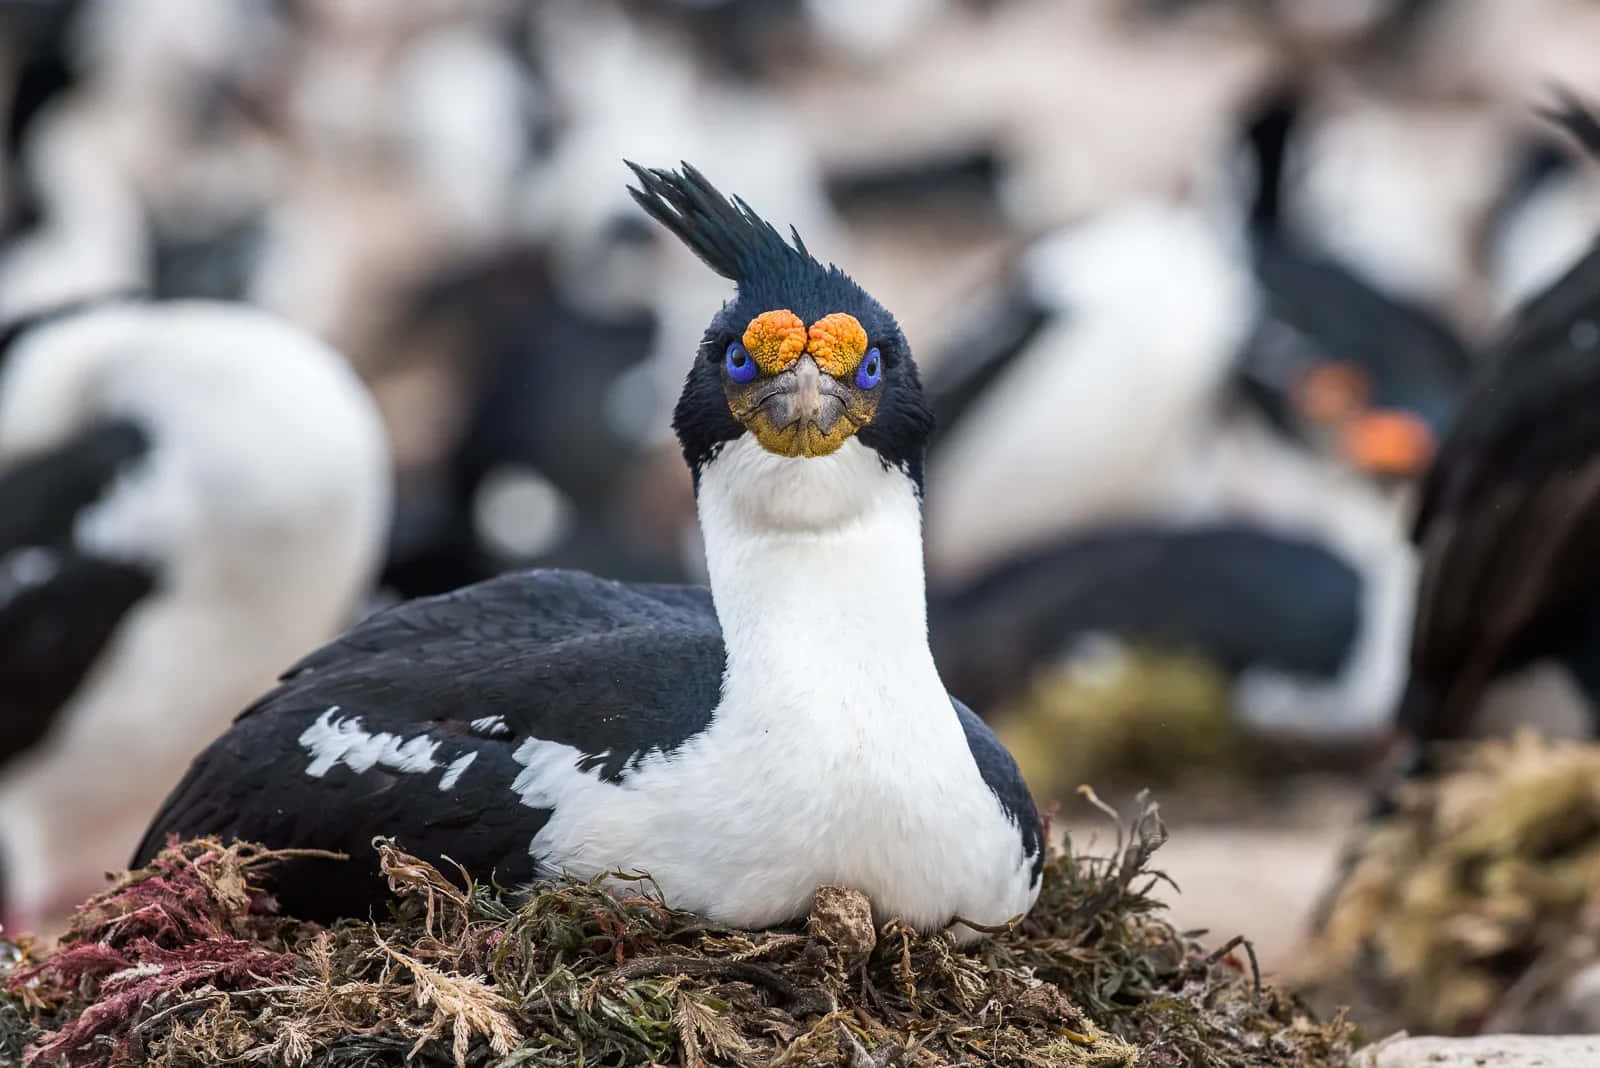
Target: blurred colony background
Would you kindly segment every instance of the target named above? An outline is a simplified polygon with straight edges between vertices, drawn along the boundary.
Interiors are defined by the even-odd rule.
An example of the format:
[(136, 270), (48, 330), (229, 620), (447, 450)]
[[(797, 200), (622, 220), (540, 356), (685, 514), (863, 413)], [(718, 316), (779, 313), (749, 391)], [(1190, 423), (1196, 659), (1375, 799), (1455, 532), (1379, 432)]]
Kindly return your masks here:
[[(630, 203), (624, 158), (659, 167), (687, 160), (849, 271), (902, 319), (941, 420), (926, 479), (930, 630), (948, 686), (1000, 728), (1043, 803), (1064, 801), (1060, 823), (1090, 826), (1072, 791), (1089, 781), (1108, 799), (1153, 784), (1179, 833), (1166, 855), (1196, 925), (1250, 930), (1279, 963), (1385, 773), (1427, 768), (1415, 742), (1535, 724), (1549, 734), (1592, 736), (1600, 651), (1574, 494), (1465, 543), (1466, 563), (1430, 553), (1427, 531), (1473, 531), (1475, 471), (1504, 469), (1491, 508), (1520, 508), (1513, 488), (1600, 454), (1593, 375), (1471, 386), (1517, 361), (1516, 309), (1556, 286), (1600, 234), (1600, 133), (1581, 108), (1600, 99), (1600, 6), (1587, 0), (569, 0), (3, 0), (0, 4), (0, 206), (0, 905), (33, 920), (76, 902), (125, 854), (186, 761), (287, 664), (372, 608), (526, 566), (576, 566), (621, 579), (701, 580), (691, 484), (670, 433), (669, 412), (704, 323), (728, 289)], [(1578, 361), (1600, 341), (1600, 280), (1562, 290), (1541, 336)], [(1419, 492), (1442, 447), (1466, 466)], [(1495, 593), (1493, 573), (1544, 577)], [(1420, 496), (1433, 524), (1412, 538)]]

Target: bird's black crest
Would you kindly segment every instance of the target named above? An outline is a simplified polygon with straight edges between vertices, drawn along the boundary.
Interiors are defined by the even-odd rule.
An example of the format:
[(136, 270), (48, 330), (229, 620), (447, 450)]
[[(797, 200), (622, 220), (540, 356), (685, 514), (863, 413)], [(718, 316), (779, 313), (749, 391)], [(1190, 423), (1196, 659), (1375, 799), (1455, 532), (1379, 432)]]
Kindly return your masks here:
[(720, 376), (720, 364), (727, 345), (738, 338), (752, 317), (773, 308), (789, 309), (807, 323), (833, 312), (847, 312), (858, 320), (884, 360), (884, 381), (876, 417), (857, 435), (861, 443), (877, 451), (885, 464), (903, 469), (921, 487), (923, 453), (933, 422), (907, 342), (893, 316), (837, 266), (822, 264), (813, 257), (796, 231), (788, 241), (741, 198), (723, 196), (696, 168), (682, 162), (680, 173), (628, 164), (643, 186), (629, 191), (646, 212), (669, 229), (717, 273), (735, 282), (739, 293), (712, 318), (674, 413), (674, 426), (694, 477), (722, 444), (746, 432), (729, 411)]
[(628, 187), (632, 197), (650, 215), (669, 229), (717, 273), (740, 284), (756, 276), (781, 272), (784, 267), (818, 266), (795, 231), (792, 245), (740, 197), (726, 198), (695, 167), (681, 162), (682, 173), (645, 167), (626, 161), (643, 188)]

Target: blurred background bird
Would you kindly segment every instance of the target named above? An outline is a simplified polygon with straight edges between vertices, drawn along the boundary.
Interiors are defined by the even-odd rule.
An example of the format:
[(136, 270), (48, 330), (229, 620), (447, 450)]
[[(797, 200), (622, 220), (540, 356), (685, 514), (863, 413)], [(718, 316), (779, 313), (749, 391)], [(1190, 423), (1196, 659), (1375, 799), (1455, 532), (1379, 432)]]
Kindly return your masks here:
[[(1496, 678), (1550, 660), (1583, 684), (1586, 616), (1521, 584), (1482, 586), (1479, 568), (1531, 580), (1536, 548), (1489, 531), (1499, 492), (1553, 502), (1591, 453), (1577, 423), (1550, 463), (1521, 451), (1516, 403), (1581, 402), (1584, 333), (1574, 270), (1600, 226), (1600, 181), (1583, 124), (1540, 115), (1563, 100), (1600, 101), (1600, 9), (1585, 0), (1385, 0), (1340, 6), (1283, 0), (902, 0), (869, 6), (828, 0), (440, 0), (400, 5), (354, 0), (0, 0), (0, 103), (7, 117), (0, 185), (0, 323), (26, 323), (8, 352), (60, 336), (108, 297), (135, 301), (118, 314), (177, 322), (181, 300), (212, 301), (192, 342), (275, 383), (290, 376), (257, 331), (324, 346), (372, 395), (387, 448), (380, 479), (333, 442), (365, 416), (314, 417), (322, 392), (283, 433), (244, 433), (254, 386), (215, 386), (204, 406), (219, 433), (195, 450), (263, 471), (299, 465), (302, 499), (279, 499), (286, 531), (333, 480), (370, 504), (374, 563), (349, 567), (238, 675), (257, 690), (364, 606), (441, 592), (518, 567), (566, 565), (625, 580), (704, 580), (691, 487), (667, 428), (671, 404), (721, 288), (626, 198), (622, 158), (690, 160), (858, 276), (896, 314), (918, 350), (940, 425), (929, 453), (926, 524), (932, 641), (948, 686), (1006, 734), (1045, 805), (1079, 785), (1214, 779), (1278, 791), (1279, 806), (1186, 805), (1196, 818), (1339, 821), (1355, 811), (1397, 736), (1451, 734)], [(13, 487), (47, 533), (1, 544), (0, 612), (37, 632), (46, 616), (27, 609), (42, 552), (70, 553), (102, 495), (159, 450), (182, 386), (132, 430), (114, 424), (123, 409), (99, 394), (47, 432), (25, 429), (47, 402), (0, 388), (0, 494)], [(62, 681), (37, 711), (0, 724), (9, 746), (49, 745), (78, 691)], [(127, 573), (121, 612), (81, 617), (114, 646), (165, 579)], [(248, 477), (196, 481), (194, 514), (250, 498)], [(264, 562), (254, 579), (290, 586), (333, 550)], [(17, 825), (63, 854), (73, 849), (39, 807)], [(154, 363), (190, 344), (151, 326), (135, 347)], [(93, 641), (60, 661), (61, 680), (89, 670), (104, 650)], [(251, 612), (251, 585), (216, 590), (217, 611)], [(56, 797), (93, 772), (88, 762), (50, 770)], [(54, 879), (39, 862), (13, 851), (8, 879)], [(221, 724), (255, 695), (199, 700)], [(1326, 805), (1305, 775), (1335, 776), (1344, 807)], [(1494, 722), (1540, 720), (1538, 698)], [(1207, 862), (1182, 883), (1200, 887), (1227, 867)], [(112, 863), (85, 845), (77, 873)]]
[(0, 903), (8, 929), (31, 930), (90, 894), (137, 841), (142, 814), (161, 797), (157, 778), (175, 774), (297, 653), (351, 624), (371, 590), (388, 521), (390, 481), (384, 431), (371, 398), (337, 352), (257, 309), (214, 301), (111, 301), (68, 307), (13, 325), (0, 348), (0, 747)]
[[(1592, 551), (1600, 531), (1600, 252), (1593, 245), (1581, 259), (1526, 300), (1486, 356), (1445, 445), (1422, 487), (1412, 533), (1423, 557), (1417, 615), (1410, 648), (1412, 674), (1399, 716), (1425, 769), (1428, 745), (1530, 720), (1554, 734), (1576, 737), (1600, 736), (1600, 580)], [(1576, 99), (1566, 98), (1550, 115), (1578, 145), (1600, 156), (1600, 123)]]

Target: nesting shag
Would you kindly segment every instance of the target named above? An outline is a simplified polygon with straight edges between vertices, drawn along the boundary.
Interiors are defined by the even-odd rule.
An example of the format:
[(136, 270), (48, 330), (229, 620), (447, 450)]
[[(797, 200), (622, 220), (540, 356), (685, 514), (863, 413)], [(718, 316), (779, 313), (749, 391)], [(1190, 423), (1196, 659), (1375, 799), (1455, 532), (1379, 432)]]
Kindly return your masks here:
[(855, 283), (684, 166), (682, 173), (637, 168), (639, 204), (738, 288), (707, 329), (675, 410), (674, 426), (694, 476), (711, 588), (624, 584), (570, 571), (524, 571), (388, 610), (300, 662), (199, 759), (156, 818), (135, 861), (142, 864), (172, 835), (209, 834), (349, 852), (356, 863), (301, 860), (279, 879), (279, 898), (291, 913), (314, 917), (365, 912), (385, 894), (370, 861), (373, 835), (394, 834), (408, 849), (508, 883), (559, 870), (580, 876), (646, 870), (670, 902), (726, 924), (762, 927), (804, 916), (816, 885), (841, 883), (865, 891), (880, 914), (927, 929), (1001, 923), (1029, 908), (1039, 889), (1042, 828), (1015, 763), (989, 730), (944, 689), (928, 646), (921, 534), (922, 453), (932, 424), (908, 344), (892, 316)]

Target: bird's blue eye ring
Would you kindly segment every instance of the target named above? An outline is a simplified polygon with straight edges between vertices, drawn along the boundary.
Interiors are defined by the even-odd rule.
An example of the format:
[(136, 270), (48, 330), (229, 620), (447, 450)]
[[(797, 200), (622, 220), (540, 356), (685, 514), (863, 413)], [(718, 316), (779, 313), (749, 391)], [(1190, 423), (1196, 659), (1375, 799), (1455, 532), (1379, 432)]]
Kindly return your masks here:
[(856, 386), (861, 389), (870, 389), (874, 387), (882, 380), (882, 359), (879, 350), (875, 347), (868, 350), (858, 367), (856, 378)]
[(757, 368), (743, 344), (735, 340), (726, 349), (724, 364), (729, 378), (738, 383), (747, 383), (756, 377)]

